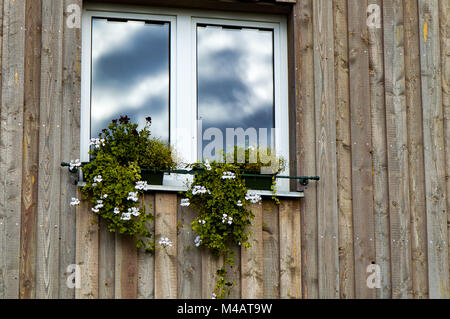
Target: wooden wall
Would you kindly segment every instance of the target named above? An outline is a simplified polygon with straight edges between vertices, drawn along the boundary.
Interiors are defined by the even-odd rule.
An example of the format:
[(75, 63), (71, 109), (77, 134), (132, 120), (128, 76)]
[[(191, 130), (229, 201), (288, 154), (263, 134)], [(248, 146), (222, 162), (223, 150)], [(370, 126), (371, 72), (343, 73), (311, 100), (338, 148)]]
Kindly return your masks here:
[[(231, 272), (239, 284), (233, 291), (233, 298), (450, 298), (449, 266), (450, 220), (450, 3), (446, 0), (296, 0), (270, 2), (202, 0), (173, 0), (169, 5), (214, 7), (217, 3), (219, 9), (283, 13), (289, 16), (291, 117), (297, 175), (321, 175), (321, 180), (304, 189), (305, 199), (283, 200), (278, 207), (267, 201), (253, 207), (255, 214), (253, 248), (237, 252), (238, 263)], [(106, 232), (85, 204), (76, 210), (69, 205), (70, 198), (77, 196), (76, 177), (60, 167), (60, 162), (79, 158), (81, 30), (66, 25), (67, 8), (71, 3), (81, 5), (82, 0), (0, 0), (1, 72), (0, 143), (0, 298), (210, 298), (217, 261), (204, 252), (187, 248), (194, 239), (188, 226), (195, 213), (179, 206), (177, 195), (168, 193), (148, 193), (144, 202), (156, 212), (155, 230), (157, 235), (168, 237), (176, 244), (172, 247), (158, 250), (154, 256), (134, 250), (132, 241)], [(80, 289), (69, 289), (66, 284), (69, 264), (79, 264), (82, 272)], [(371, 289), (367, 285), (367, 268), (372, 262), (380, 266), (381, 288)], [(380, 7), (380, 27), (368, 27), (368, 5)], [(161, 4), (160, 0), (135, 0), (136, 3)]]

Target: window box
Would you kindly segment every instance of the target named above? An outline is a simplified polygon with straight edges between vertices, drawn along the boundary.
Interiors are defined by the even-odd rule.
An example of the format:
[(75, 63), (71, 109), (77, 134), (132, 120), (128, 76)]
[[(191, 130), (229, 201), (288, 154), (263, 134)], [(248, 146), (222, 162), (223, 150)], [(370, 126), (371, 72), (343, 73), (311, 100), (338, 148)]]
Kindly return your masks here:
[(164, 173), (162, 172), (157, 172), (153, 171), (150, 169), (143, 169), (142, 167), (141, 172), (141, 180), (147, 182), (147, 184), (152, 185), (163, 185), (164, 175)]
[(272, 181), (273, 175), (262, 175), (258, 176), (244, 176), (244, 180), (245, 184), (248, 189), (257, 190), (271, 190), (272, 185)]

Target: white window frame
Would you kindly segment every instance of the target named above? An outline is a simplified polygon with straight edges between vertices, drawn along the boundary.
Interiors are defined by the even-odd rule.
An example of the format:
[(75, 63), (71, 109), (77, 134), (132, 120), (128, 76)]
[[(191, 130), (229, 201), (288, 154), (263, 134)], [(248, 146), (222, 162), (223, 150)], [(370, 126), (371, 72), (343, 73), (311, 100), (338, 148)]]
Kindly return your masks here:
[[(260, 14), (220, 12), (216, 11), (147, 7), (124, 5), (86, 4), (83, 9), (82, 28), (82, 57), (81, 90), (80, 159), (85, 162), (89, 160), (88, 156), (90, 133), (91, 77), (91, 51), (92, 17), (127, 18), (131, 20), (143, 20), (166, 21), (170, 22), (170, 43), (171, 47), (170, 58), (170, 133), (170, 140), (182, 160), (187, 163), (198, 162), (197, 94), (197, 61), (196, 57), (197, 43), (197, 23), (238, 26), (242, 27), (272, 29), (274, 37), (274, 77), (275, 147), (277, 155), (289, 160), (289, 118), (288, 95), (287, 28), (287, 21), (285, 16)], [(164, 179), (164, 186), (182, 186), (186, 179), (186, 175), (171, 174)], [(289, 179), (277, 179), (276, 191), (289, 192)], [(280, 175), (289, 175), (289, 164), (285, 169)]]

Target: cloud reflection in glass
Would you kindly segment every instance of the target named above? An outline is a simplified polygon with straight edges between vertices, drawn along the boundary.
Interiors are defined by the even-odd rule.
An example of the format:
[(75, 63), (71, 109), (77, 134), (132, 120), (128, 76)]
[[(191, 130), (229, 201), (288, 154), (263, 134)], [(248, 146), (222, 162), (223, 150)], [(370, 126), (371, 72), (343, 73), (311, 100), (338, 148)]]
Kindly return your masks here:
[(92, 25), (92, 72), (91, 95), (91, 137), (96, 137), (101, 130), (105, 128), (111, 120), (125, 114), (129, 116), (133, 122), (138, 123), (141, 129), (145, 124), (145, 117), (152, 116), (152, 135), (165, 141), (169, 141), (169, 85), (170, 27), (169, 23), (146, 23), (142, 21), (131, 21), (125, 22), (109, 21), (104, 18), (93, 18)]

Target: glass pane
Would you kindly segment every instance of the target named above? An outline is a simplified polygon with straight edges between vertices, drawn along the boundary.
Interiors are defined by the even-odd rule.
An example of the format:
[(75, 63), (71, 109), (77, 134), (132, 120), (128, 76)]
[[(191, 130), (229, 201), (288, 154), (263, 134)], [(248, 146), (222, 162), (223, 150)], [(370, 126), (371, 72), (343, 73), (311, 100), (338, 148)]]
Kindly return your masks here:
[[(272, 129), (274, 125), (274, 97), (273, 30), (243, 29), (215, 26), (197, 26), (198, 105), (198, 117), (202, 135), (199, 158), (214, 158), (214, 154), (221, 149), (218, 143), (216, 148), (211, 147), (211, 143), (218, 138), (222, 138), (223, 149), (230, 152), (235, 144), (240, 147), (257, 146), (272, 146)], [(232, 135), (233, 138), (227, 138), (227, 128), (235, 130), (241, 128), (241, 132), (250, 133), (243, 139), (239, 139)], [(221, 134), (214, 134), (220, 130)], [(252, 132), (257, 134), (256, 138)]]
[(91, 137), (96, 137), (101, 130), (105, 128), (112, 119), (118, 118), (122, 115), (128, 115), (134, 123), (138, 123), (140, 128), (144, 127), (146, 116), (152, 116), (152, 122), (151, 130), (153, 136), (158, 137), (167, 142), (169, 138), (169, 71), (170, 27), (169, 23), (146, 23), (142, 21), (114, 21), (101, 18), (94, 18), (92, 26), (92, 64), (91, 107)]

